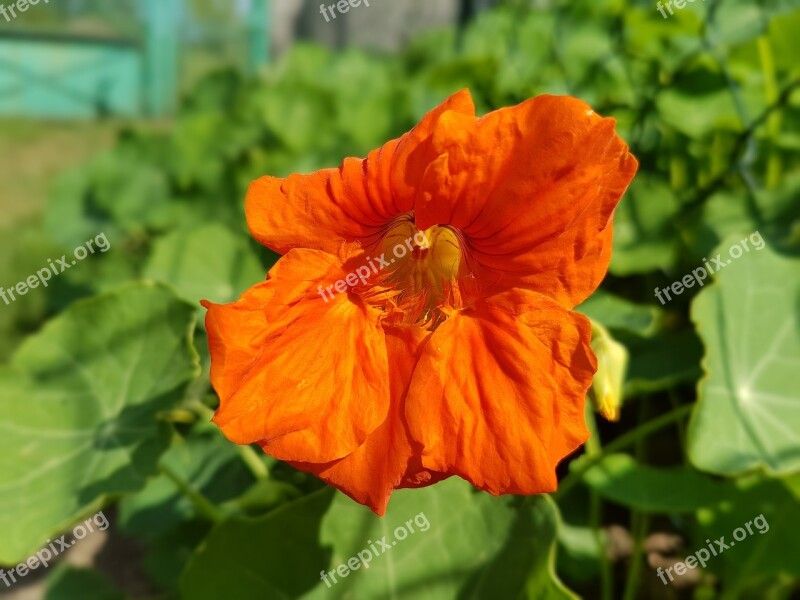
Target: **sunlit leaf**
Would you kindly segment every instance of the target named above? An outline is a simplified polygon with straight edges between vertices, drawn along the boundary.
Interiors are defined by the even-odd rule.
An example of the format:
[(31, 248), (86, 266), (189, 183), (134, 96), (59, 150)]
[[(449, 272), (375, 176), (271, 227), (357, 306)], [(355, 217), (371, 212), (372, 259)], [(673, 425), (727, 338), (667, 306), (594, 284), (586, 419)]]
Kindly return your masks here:
[[(753, 250), (727, 265), (715, 275), (715, 284), (704, 288), (692, 304), (692, 318), (705, 345), (704, 370), (706, 374), (698, 386), (699, 402), (689, 428), (688, 450), (692, 462), (700, 469), (730, 476), (759, 466), (779, 475), (800, 469), (800, 398), (798, 394), (797, 374), (800, 367), (800, 324), (798, 320), (798, 299), (800, 295), (800, 261), (778, 255), (768, 245), (761, 250)], [(732, 237), (719, 247), (725, 252), (740, 240)]]
[(719, 503), (733, 492), (733, 487), (726, 482), (717, 481), (688, 467), (657, 468), (639, 464), (630, 456), (625, 454), (613, 454), (606, 457), (599, 463), (588, 470), (584, 477), (587, 484), (605, 498), (612, 502), (639, 510), (657, 513), (685, 513)]
[(112, 293), (76, 303), (23, 344), (13, 357), (11, 367), (0, 371), (0, 446), (0, 563), (15, 563), (74, 521), (91, 512), (106, 497), (139, 490), (154, 471), (159, 457), (169, 442), (169, 427), (155, 419), (158, 412), (172, 407), (188, 381), (198, 374), (197, 358), (191, 342), (194, 308), (178, 299), (164, 287), (151, 284), (127, 285)]
[(203, 298), (219, 303), (231, 302), (249, 287), (265, 279), (266, 272), (244, 234), (237, 236), (224, 226), (212, 223), (187, 230), (178, 230), (158, 240), (145, 267), (144, 273), (146, 277), (172, 284), (183, 299), (197, 303)]
[[(384, 518), (338, 494), (331, 505), (328, 492), (308, 496), (257, 520), (232, 520), (219, 526), (206, 541), (182, 577), (183, 595), (198, 600), (218, 598), (220, 593), (233, 600), (254, 600), (264, 598), (328, 598), (331, 594), (367, 600), (391, 598), (419, 600), (476, 597), (569, 599), (575, 597), (554, 577), (554, 544), (558, 522), (556, 507), (546, 495), (521, 500), (508, 497), (500, 499), (473, 490), (468, 484), (455, 478), (425, 489), (397, 491)], [(346, 571), (337, 567), (348, 562), (366, 564)], [(326, 572), (327, 584), (322, 580), (321, 571)], [(375, 555), (370, 560), (364, 549)]]

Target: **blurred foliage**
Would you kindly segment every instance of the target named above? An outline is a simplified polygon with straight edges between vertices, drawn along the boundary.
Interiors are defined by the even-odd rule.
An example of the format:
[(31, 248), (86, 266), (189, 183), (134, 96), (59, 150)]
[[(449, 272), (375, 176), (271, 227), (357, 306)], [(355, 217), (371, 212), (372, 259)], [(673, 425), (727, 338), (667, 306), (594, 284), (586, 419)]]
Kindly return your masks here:
[[(119, 528), (147, 542), (146, 571), (163, 598), (288, 598), (333, 595), (356, 598), (570, 598), (573, 590), (589, 598), (676, 598), (644, 563), (647, 535), (674, 532), (684, 541), (683, 556), (762, 514), (773, 528), (715, 557), (699, 575), (696, 598), (788, 598), (800, 579), (800, 539), (796, 534), (800, 462), (800, 401), (793, 369), (800, 366), (800, 70), (797, 60), (800, 14), (795, 0), (694, 2), (665, 19), (650, 2), (515, 0), (482, 15), (464, 30), (430, 31), (394, 57), (300, 45), (254, 80), (219, 71), (191, 92), (172, 127), (159, 132), (126, 129), (113, 149), (59, 179), (47, 213), (44, 231), (17, 231), (0, 271), (2, 283), (21, 281), (46, 261), (104, 232), (113, 248), (54, 279), (49, 287), (0, 310), (1, 352), (12, 364), (1, 371), (2, 438), (0, 560), (13, 564), (102, 503), (119, 502)], [(617, 120), (620, 133), (641, 163), (640, 172), (617, 211), (613, 259), (604, 287), (580, 308), (627, 348), (630, 356), (619, 423), (589, 423), (596, 432), (582, 457), (561, 468), (562, 484), (554, 498), (491, 498), (454, 479), (423, 490), (398, 492), (383, 521), (309, 477), (247, 448), (234, 448), (205, 423), (213, 406), (203, 325), (194, 330), (194, 350), (186, 344), (200, 297), (229, 302), (261, 278), (277, 257), (249, 240), (241, 201), (250, 182), (259, 176), (307, 172), (363, 154), (409, 129), (426, 111), (463, 86), (471, 90), (482, 112), (544, 93), (572, 94)], [(329, 590), (318, 577), (423, 510), (431, 528)], [(652, 290), (662, 291), (757, 231), (765, 242), (720, 272), (660, 303)], [(118, 597), (98, 573), (60, 570), (50, 583), (48, 598), (67, 597), (77, 585), (87, 597)], [(633, 549), (620, 555), (609, 550), (612, 523), (629, 528)], [(204, 373), (195, 379), (197, 353)], [(18, 340), (42, 326), (17, 349)], [(145, 278), (163, 282), (123, 284)]]

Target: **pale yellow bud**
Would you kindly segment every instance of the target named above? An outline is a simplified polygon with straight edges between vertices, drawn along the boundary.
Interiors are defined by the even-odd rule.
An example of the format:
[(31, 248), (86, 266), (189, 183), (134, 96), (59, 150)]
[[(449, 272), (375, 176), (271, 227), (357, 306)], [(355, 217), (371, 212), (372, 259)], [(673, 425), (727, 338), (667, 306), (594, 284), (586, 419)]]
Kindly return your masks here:
[(617, 421), (620, 416), (620, 410), (623, 400), (623, 389), (629, 356), (627, 348), (612, 337), (608, 330), (598, 323), (592, 320), (592, 339), (591, 346), (596, 355), (598, 368), (588, 395), (596, 411), (600, 413), (606, 420)]

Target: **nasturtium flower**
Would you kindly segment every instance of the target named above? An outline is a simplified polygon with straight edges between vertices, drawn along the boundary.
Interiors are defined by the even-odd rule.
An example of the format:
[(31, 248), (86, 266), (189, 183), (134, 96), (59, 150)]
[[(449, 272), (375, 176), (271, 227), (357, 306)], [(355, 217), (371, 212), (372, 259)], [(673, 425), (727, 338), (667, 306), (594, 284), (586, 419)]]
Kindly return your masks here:
[(477, 118), (470, 94), (462, 90), (428, 113), (412, 131), (361, 158), (346, 158), (340, 167), (285, 178), (263, 177), (252, 183), (245, 202), (250, 233), (260, 242), (283, 256), (269, 272), (267, 280), (246, 291), (237, 302), (221, 306), (206, 302), (212, 382), (222, 402), (213, 420), (235, 444), (258, 443), (268, 454), (315, 475), (382, 516), (394, 489), (426, 486), (454, 474), (493, 494), (537, 494), (557, 489), (555, 466), (588, 439), (583, 406), (596, 369), (589, 319), (571, 310), (588, 297), (604, 278), (610, 259), (613, 211), (633, 177), (638, 164), (614, 130), (614, 120), (597, 116), (584, 102), (570, 97), (540, 96)]

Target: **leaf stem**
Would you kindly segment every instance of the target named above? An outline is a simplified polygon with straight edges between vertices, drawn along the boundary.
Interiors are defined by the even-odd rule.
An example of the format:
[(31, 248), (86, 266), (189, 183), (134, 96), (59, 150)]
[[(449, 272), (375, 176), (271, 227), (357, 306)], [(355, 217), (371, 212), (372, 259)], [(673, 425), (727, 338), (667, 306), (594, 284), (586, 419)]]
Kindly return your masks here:
[(644, 562), (644, 546), (647, 533), (649, 529), (650, 517), (646, 513), (640, 512), (633, 512), (633, 533), (634, 543), (629, 571), (623, 596), (623, 600), (636, 600), (638, 593), (640, 576)]
[[(782, 116), (780, 111), (776, 110), (767, 118), (767, 129), (771, 146), (768, 157), (766, 182), (767, 188), (772, 189), (778, 186), (782, 169), (780, 152), (777, 147), (778, 138), (781, 126)], [(770, 105), (779, 98), (779, 92), (774, 61), (769, 40), (766, 35), (761, 35), (757, 41), (758, 51), (764, 77), (766, 105)]]
[(694, 409), (692, 404), (679, 407), (661, 416), (651, 420), (622, 435), (605, 446), (599, 454), (583, 457), (578, 465), (566, 476), (553, 496), (555, 500), (567, 494), (581, 479), (588, 470), (607, 456), (634, 443), (638, 440), (687, 416)]
[[(237, 445), (237, 450), (242, 460), (257, 480), (263, 480), (269, 478), (269, 470), (257, 452), (250, 445)], [(196, 399), (192, 399), (186, 404), (193, 410), (203, 419), (210, 422), (214, 415), (214, 411), (203, 403)]]
[(240, 457), (257, 480), (264, 480), (269, 478), (269, 470), (257, 452), (252, 446), (247, 445), (237, 446)]
[[(614, 595), (612, 570), (607, 551), (606, 539), (603, 535), (601, 525), (603, 502), (599, 494), (591, 489), (590, 496), (590, 527), (594, 535), (595, 543), (599, 553), (601, 581), (601, 600), (613, 600)], [(586, 453), (590, 456), (602, 454), (602, 445), (599, 435), (596, 418), (590, 404), (587, 402), (586, 415), (587, 426), (590, 432), (590, 436), (586, 444)]]
[(172, 481), (179, 490), (192, 504), (199, 516), (202, 516), (215, 523), (221, 522), (225, 517), (224, 513), (190, 484), (181, 477), (167, 465), (162, 463), (159, 468), (163, 474)]
[[(678, 421), (676, 424), (676, 430), (681, 451), (685, 462), (687, 462), (687, 433), (686, 428), (682, 422)], [(671, 405), (675, 410), (681, 406), (679, 397), (673, 387), (668, 390), (668, 394)]]
[[(644, 548), (646, 536), (649, 530), (650, 518), (643, 510), (633, 510), (631, 514), (631, 527), (634, 541), (630, 564), (622, 600), (633, 600), (637, 598), (640, 585), (640, 579), (644, 558)], [(641, 437), (636, 440), (635, 453), (637, 464), (646, 460), (647, 446), (645, 437)], [(649, 410), (650, 402), (642, 401), (639, 406), (638, 423), (646, 422)]]

